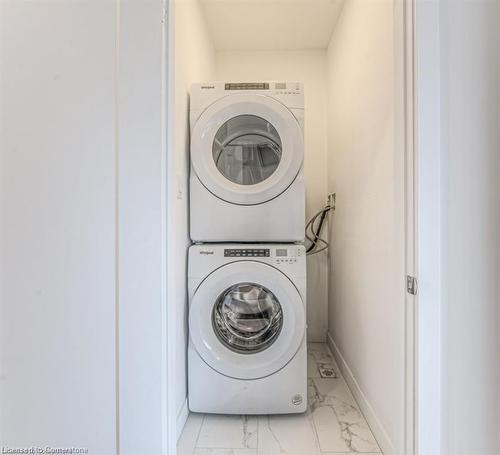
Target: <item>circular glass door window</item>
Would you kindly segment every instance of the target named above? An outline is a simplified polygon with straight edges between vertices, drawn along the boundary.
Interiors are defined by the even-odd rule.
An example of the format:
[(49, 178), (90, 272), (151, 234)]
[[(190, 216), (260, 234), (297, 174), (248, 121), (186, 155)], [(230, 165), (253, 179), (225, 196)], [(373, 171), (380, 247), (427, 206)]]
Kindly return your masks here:
[(212, 321), (215, 332), (219, 340), (227, 347), (235, 352), (247, 354), (260, 352), (271, 346), (278, 337), (282, 327), (283, 318), (281, 305), (275, 295), (269, 290), (264, 287), (254, 283), (239, 283), (230, 287), (219, 297), (214, 306), (212, 314)]
[(212, 149), (213, 157), (217, 168), (226, 178), (235, 183), (242, 185), (252, 185), (262, 182), (274, 173), (280, 162), (282, 154), (282, 146), (280, 136), (272, 124), (260, 117), (253, 115), (239, 115), (228, 120), (220, 127), (215, 136)]

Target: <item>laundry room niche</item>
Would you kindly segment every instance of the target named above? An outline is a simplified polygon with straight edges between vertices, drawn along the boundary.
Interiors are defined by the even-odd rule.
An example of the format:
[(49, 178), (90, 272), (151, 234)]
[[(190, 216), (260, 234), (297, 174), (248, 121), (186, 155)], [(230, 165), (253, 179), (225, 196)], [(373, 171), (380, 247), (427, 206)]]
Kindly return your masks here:
[[(304, 88), (304, 144), (305, 222), (328, 204), (330, 194), (335, 193), (335, 207), (327, 213), (321, 235), (329, 244), (328, 249), (307, 257), (307, 342), (311, 343), (310, 356), (315, 359), (321, 358), (321, 344), (335, 356), (335, 368), (344, 377), (374, 437), (374, 443), (352, 447), (367, 452), (399, 453), (404, 439), (404, 288), (400, 285), (404, 272), (404, 170), (403, 149), (396, 131), (398, 127), (397, 108), (400, 94), (397, 90), (397, 1), (331, 0), (175, 0), (174, 5), (175, 22), (174, 139), (170, 155), (172, 187), (175, 194), (171, 199), (173, 224), (170, 233), (176, 287), (171, 292), (175, 299), (178, 332), (176, 337), (177, 369), (176, 407), (179, 437), (188, 417), (187, 361), (188, 327), (187, 271), (188, 249), (191, 244), (189, 224), (189, 187), (190, 157), (189, 96), (192, 83), (301, 82)], [(319, 451), (342, 451), (343, 446), (327, 445), (337, 429), (318, 424), (324, 434), (317, 433)], [(325, 360), (322, 375), (334, 374)], [(232, 446), (209, 445), (200, 448), (240, 448)], [(258, 447), (242, 446), (250, 451)]]

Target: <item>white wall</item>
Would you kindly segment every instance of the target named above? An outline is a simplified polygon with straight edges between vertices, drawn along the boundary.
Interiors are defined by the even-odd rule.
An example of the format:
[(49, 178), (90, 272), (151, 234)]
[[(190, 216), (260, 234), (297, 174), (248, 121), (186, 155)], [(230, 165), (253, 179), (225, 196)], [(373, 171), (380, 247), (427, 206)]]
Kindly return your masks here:
[(362, 0), (347, 0), (332, 37), (328, 51), (330, 105), (328, 131), (328, 191), (337, 193), (337, 207), (330, 224), (329, 331), (338, 356), (382, 448), (386, 454), (403, 454), (404, 418), (404, 298), (403, 202), (404, 150), (395, 146), (395, 89), (395, 56), (393, 2), (388, 0), (369, 2)]
[(116, 451), (115, 326), (115, 161), (114, 98), (115, 6), (112, 1), (83, 3), (37, 3), (9, 1), (1, 3), (1, 152), (1, 319), (0, 342), (2, 359), (1, 388), (1, 445), (16, 447), (27, 445), (77, 446), (102, 455)]
[(162, 109), (162, 62), (166, 57), (162, 42), (162, 1), (142, 1), (140, 9), (132, 2), (106, 0), (64, 2), (0, 1), (0, 366), (0, 446), (83, 447), (97, 455), (151, 453), (162, 453), (165, 419), (163, 338), (165, 314), (164, 283), (164, 205), (162, 189), (165, 185)]
[[(119, 450), (119, 455), (162, 454), (169, 443), (172, 448), (175, 427), (167, 418), (167, 371), (172, 368), (166, 356), (167, 318), (166, 280), (167, 231), (166, 214), (167, 155), (166, 134), (166, 30), (164, 5), (162, 0), (119, 0), (119, 33), (117, 47), (116, 128), (117, 216), (116, 238), (117, 244), (117, 316), (118, 346)], [(169, 329), (173, 331), (174, 324), (169, 323)]]
[(499, 259), (500, 237), (500, 84), (500, 3), (496, 1), (452, 1), (441, 3), (441, 95), (443, 220), (442, 238), (443, 298), (444, 307), (443, 316), (443, 455), (498, 454), (500, 445), (500, 365), (499, 358), (500, 336), (500, 263)]
[(174, 139), (173, 152), (169, 159), (169, 227), (169, 298), (176, 302), (177, 340), (177, 368), (176, 405), (178, 416), (178, 431), (182, 430), (187, 413), (186, 403), (187, 393), (186, 362), (188, 333), (187, 328), (187, 250), (190, 243), (188, 225), (188, 186), (189, 164), (189, 95), (190, 85), (194, 82), (213, 80), (215, 53), (200, 4), (197, 0), (175, 0), (175, 73), (174, 82), (175, 88), (174, 125)]
[[(216, 79), (224, 81), (295, 80), (304, 82), (305, 90), (305, 169), (306, 191), (306, 217), (308, 218), (326, 204), (327, 193), (326, 188), (327, 174), (326, 163), (327, 109), (326, 54), (325, 50), (313, 50), (295, 51), (282, 50), (278, 51), (221, 51), (216, 53)], [(308, 341), (325, 341), (327, 329), (327, 264), (326, 253), (320, 253), (308, 258)]]

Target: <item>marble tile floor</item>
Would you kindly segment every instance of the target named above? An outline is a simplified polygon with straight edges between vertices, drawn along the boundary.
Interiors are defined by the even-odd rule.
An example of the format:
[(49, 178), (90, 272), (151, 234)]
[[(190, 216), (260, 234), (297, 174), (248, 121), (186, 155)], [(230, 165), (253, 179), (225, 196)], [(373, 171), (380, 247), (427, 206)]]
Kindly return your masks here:
[(190, 413), (178, 445), (178, 455), (314, 455), (331, 454), (342, 455), (356, 453), (367, 455), (382, 455), (378, 445), (326, 344), (322, 343), (309, 343), (308, 348), (308, 412), (300, 415), (281, 415), (241, 416), (202, 414)]

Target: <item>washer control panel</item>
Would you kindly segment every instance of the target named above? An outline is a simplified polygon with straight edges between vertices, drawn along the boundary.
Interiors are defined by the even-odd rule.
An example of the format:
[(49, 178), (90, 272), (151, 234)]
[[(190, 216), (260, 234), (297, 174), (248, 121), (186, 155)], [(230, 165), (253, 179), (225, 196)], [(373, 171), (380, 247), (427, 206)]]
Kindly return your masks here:
[(226, 243), (224, 244), (194, 244), (189, 249), (189, 273), (191, 278), (205, 276), (222, 265), (234, 263), (241, 263), (246, 262), (254, 266), (258, 263), (266, 264), (279, 270), (290, 276), (305, 276), (306, 260), (306, 251), (304, 246), (300, 244), (242, 243)]
[(298, 262), (298, 258), (302, 256), (302, 249), (293, 247), (289, 247), (287, 248), (276, 248), (274, 257), (277, 264), (293, 264)]
[(270, 248), (249, 248), (237, 249), (229, 248), (224, 250), (224, 257), (270, 257)]

